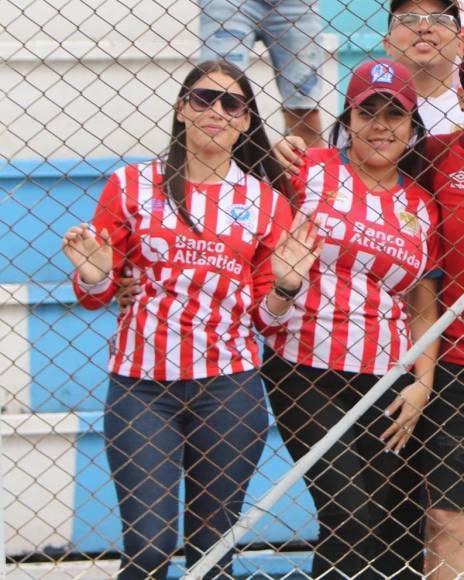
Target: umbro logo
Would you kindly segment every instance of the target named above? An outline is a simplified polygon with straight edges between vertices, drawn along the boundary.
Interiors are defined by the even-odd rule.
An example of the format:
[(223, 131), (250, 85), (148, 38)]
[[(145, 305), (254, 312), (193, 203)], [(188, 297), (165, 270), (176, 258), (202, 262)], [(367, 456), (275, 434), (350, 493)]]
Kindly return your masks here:
[(464, 170), (460, 170), (450, 175), (451, 180), (450, 183), (450, 187), (464, 190)]

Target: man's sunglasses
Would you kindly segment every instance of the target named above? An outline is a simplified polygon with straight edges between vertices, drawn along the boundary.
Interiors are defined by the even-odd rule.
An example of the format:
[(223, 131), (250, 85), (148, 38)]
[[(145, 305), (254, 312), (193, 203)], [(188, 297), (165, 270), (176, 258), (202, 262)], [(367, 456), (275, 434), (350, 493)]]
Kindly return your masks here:
[(225, 91), (220, 91), (209, 89), (192, 89), (183, 99), (188, 102), (194, 111), (199, 112), (203, 112), (212, 107), (219, 99), (224, 113), (233, 117), (239, 117), (245, 114), (248, 108), (246, 100), (244, 96), (239, 94)]
[(391, 27), (395, 27), (401, 25), (406, 27), (415, 28), (421, 25), (424, 20), (428, 27), (437, 26), (458, 30), (459, 26), (455, 17), (449, 14), (439, 13), (422, 14), (414, 13), (402, 13), (398, 14), (393, 14), (392, 19)]

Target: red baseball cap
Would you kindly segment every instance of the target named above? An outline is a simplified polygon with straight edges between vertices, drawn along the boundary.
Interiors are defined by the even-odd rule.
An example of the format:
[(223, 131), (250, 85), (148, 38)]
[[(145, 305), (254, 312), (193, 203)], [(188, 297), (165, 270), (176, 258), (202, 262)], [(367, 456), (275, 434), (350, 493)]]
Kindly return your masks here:
[(357, 107), (372, 95), (381, 93), (390, 95), (399, 102), (404, 109), (409, 112), (418, 107), (417, 96), (412, 75), (408, 69), (403, 65), (388, 59), (380, 59), (364, 63), (355, 69), (351, 78), (346, 95), (345, 108), (352, 107)]

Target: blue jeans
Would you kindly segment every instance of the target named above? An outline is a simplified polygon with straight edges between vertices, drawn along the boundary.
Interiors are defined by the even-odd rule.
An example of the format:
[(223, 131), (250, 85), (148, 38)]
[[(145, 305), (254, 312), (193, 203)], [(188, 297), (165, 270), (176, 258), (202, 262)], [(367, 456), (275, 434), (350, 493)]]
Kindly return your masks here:
[(283, 108), (290, 110), (298, 109), (309, 110), (318, 108), (318, 103), (322, 95), (322, 81), (318, 74), (324, 60), (324, 53), (321, 44), (322, 21), (319, 15), (317, 0), (199, 0), (200, 11), (200, 26), (199, 35), (202, 41), (201, 60), (225, 58), (246, 72), (249, 65), (250, 54), (256, 41), (261, 39), (268, 49), (276, 76), (276, 81), (283, 100)]
[[(238, 517), (249, 480), (255, 469), (263, 449), (268, 422), (261, 380), (255, 370), (215, 378), (164, 383), (111, 375), (105, 415), (105, 432), (108, 458), (118, 497), (123, 530), (124, 549), (118, 580), (166, 579), (168, 562), (176, 549), (178, 524), (179, 488), (182, 470), (185, 475), (185, 506), (184, 521), (186, 562), (189, 567), (232, 526)], [(205, 578), (226, 579), (231, 573), (231, 552)]]

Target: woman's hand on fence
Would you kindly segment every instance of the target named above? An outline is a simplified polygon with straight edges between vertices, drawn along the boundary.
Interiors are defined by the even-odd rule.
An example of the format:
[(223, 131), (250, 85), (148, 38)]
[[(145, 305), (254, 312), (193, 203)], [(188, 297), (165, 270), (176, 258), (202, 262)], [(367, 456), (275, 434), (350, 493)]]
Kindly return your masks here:
[(91, 284), (97, 284), (105, 279), (111, 271), (113, 263), (111, 242), (109, 234), (107, 230), (103, 229), (100, 235), (103, 241), (101, 245), (97, 240), (95, 236), (89, 229), (89, 225), (85, 223), (81, 223), (80, 225), (70, 228), (66, 233), (63, 239), (63, 251), (67, 257), (78, 271), (81, 279), (84, 283)]
[(292, 177), (294, 175), (298, 175), (304, 163), (302, 156), (307, 148), (305, 142), (301, 137), (293, 136), (289, 136), (276, 143), (273, 149), (274, 154), (287, 173), (288, 177)]
[(287, 290), (292, 291), (300, 287), (303, 279), (307, 274), (315, 262), (319, 258), (324, 243), (324, 239), (317, 240), (319, 229), (319, 225), (311, 220), (311, 216), (305, 216), (299, 211), (293, 221), (290, 232), (283, 232), (278, 244), (272, 255), (272, 268), (275, 279), (276, 285)]
[(386, 442), (386, 447), (398, 454), (406, 444), (411, 436), (423, 410), (429, 398), (429, 390), (419, 379), (403, 389), (393, 402), (385, 409), (385, 414), (392, 417), (397, 414), (393, 421), (392, 425), (379, 437)]

